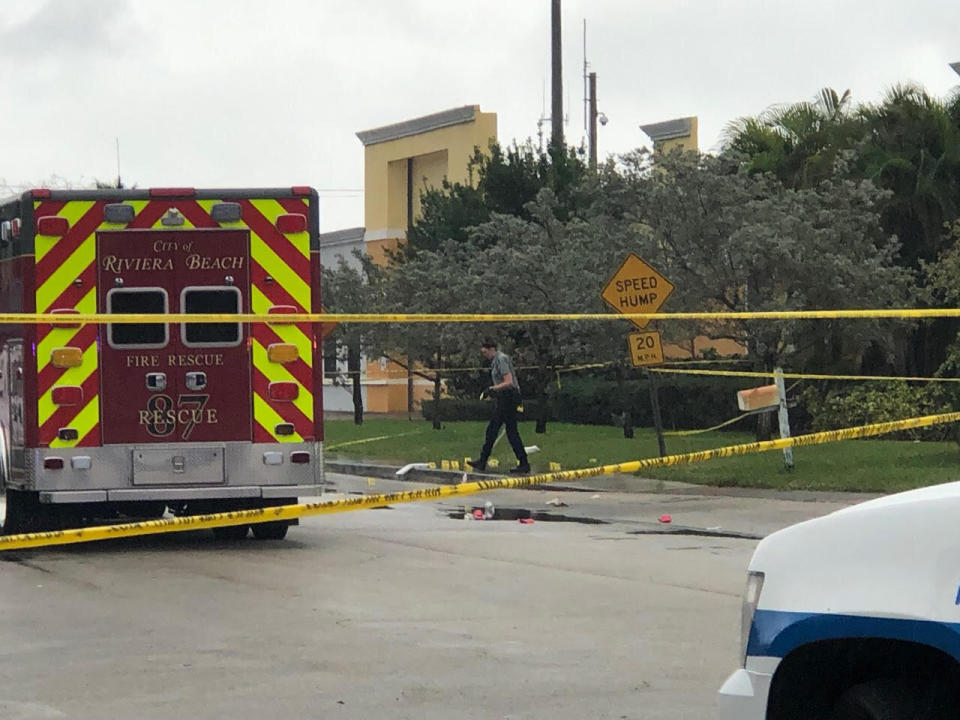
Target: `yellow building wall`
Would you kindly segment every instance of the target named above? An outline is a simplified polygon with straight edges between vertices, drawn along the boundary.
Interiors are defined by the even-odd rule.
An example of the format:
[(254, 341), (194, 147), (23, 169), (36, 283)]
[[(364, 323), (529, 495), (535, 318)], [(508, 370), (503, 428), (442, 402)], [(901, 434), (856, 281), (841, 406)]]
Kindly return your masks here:
[[(477, 178), (471, 178), (468, 165), (476, 147), (486, 152), (491, 141), (497, 138), (497, 117), (495, 113), (483, 113), (474, 105), (473, 120), (365, 146), (364, 178), (365, 251), (375, 263), (386, 263), (388, 254), (405, 241), (410, 219), (408, 215), (408, 189), (413, 190), (410, 199), (414, 220), (420, 216), (421, 208), (420, 194), (426, 189), (441, 187), (445, 179), (452, 183), (475, 183)], [(408, 374), (406, 369), (392, 362), (382, 364), (371, 359), (367, 364), (364, 381), (367, 388), (367, 409), (371, 412), (403, 412), (408, 410)], [(419, 407), (422, 400), (432, 398), (433, 386), (429, 380), (414, 376), (414, 406)]]
[(416, 168), (421, 157), (446, 154), (445, 168), (439, 158), (424, 157), (422, 167), (427, 170), (431, 181), (438, 187), (444, 176), (451, 182), (465, 183), (469, 181), (468, 163), (476, 146), (485, 152), (491, 140), (497, 138), (497, 117), (495, 113), (483, 113), (476, 106), (473, 121), (366, 146), (364, 162), (364, 210), (365, 226), (368, 233), (376, 233), (388, 230), (401, 230), (397, 237), (405, 237), (407, 223), (406, 164), (408, 159), (414, 159), (414, 201), (417, 206), (422, 177), (417, 174)]
[(691, 117), (691, 124), (690, 135), (654, 142), (654, 149), (661, 152), (668, 153), (674, 150), (690, 151), (699, 149), (698, 132), (698, 117)]

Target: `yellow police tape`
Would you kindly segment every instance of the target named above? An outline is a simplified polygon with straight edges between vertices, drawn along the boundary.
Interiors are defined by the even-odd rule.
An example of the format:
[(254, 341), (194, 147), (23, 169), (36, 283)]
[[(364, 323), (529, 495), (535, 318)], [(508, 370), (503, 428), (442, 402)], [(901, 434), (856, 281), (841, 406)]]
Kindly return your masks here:
[(199, 314), (113, 314), (97, 313), (68, 315), (47, 313), (0, 313), (0, 324), (39, 324), (72, 325), (87, 323), (141, 323), (145, 321), (174, 323), (227, 322), (286, 324), (297, 323), (453, 323), (656, 320), (708, 320), (713, 321), (750, 320), (859, 319), (912, 319), (960, 317), (960, 308), (906, 308), (900, 309), (824, 310), (737, 312), (630, 313), (538, 313), (516, 314), (413, 313), (323, 313), (269, 314), (244, 313), (238, 314), (219, 313)]
[[(788, 379), (811, 380), (846, 380), (889, 381), (940, 382), (960, 382), (960, 378), (901, 376), (851, 375), (814, 374), (789, 373), (782, 373), (782, 377)], [(668, 368), (646, 368), (651, 372), (666, 374), (682, 374), (712, 376), (763, 378), (767, 379), (775, 377), (774, 372), (733, 371)]]
[(735, 417), (708, 428), (678, 431), (667, 431), (663, 433), (666, 436), (688, 436), (706, 433), (726, 427), (754, 414), (755, 413), (744, 413)]
[(615, 473), (634, 473), (642, 470), (686, 464), (720, 458), (875, 436), (897, 431), (960, 421), (960, 411), (809, 434), (795, 437), (730, 446), (715, 449), (594, 467), (519, 477), (505, 477), (401, 492), (353, 497), (332, 501), (203, 515), (58, 531), (0, 536), (0, 551), (88, 542), (126, 537), (275, 521), (346, 512), (388, 505), (436, 500), (504, 489), (514, 489), (567, 480), (575, 480)]

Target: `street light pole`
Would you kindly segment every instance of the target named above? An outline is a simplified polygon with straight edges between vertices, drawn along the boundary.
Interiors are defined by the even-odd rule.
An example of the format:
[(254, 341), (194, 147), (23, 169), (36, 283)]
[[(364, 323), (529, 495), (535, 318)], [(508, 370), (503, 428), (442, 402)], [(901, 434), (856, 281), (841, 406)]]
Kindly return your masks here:
[(551, 27), (552, 67), (552, 111), (551, 115), (552, 127), (551, 143), (559, 150), (563, 148), (564, 142), (563, 123), (564, 119), (562, 89), (562, 52), (561, 29), (561, 0), (552, 0)]
[(597, 76), (595, 72), (589, 72), (589, 163), (591, 170), (596, 170), (598, 161), (597, 140), (597, 121), (598, 119), (596, 90), (597, 86)]

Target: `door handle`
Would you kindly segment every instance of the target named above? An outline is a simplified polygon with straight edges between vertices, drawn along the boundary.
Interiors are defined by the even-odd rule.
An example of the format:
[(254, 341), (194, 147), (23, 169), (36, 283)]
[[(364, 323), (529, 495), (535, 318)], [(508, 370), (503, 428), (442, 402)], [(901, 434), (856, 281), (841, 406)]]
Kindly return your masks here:
[(196, 391), (205, 389), (207, 385), (207, 377), (205, 372), (188, 372), (186, 375), (186, 388), (192, 391)]
[(145, 380), (147, 389), (153, 392), (161, 392), (166, 389), (167, 382), (166, 373), (147, 373)]

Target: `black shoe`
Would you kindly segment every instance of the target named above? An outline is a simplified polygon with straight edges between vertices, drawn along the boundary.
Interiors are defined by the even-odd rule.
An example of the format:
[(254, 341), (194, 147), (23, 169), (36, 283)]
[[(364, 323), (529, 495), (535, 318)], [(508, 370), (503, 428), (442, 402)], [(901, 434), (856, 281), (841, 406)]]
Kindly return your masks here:
[(521, 464), (509, 471), (511, 475), (526, 475), (531, 473), (531, 467), (527, 464)]
[(467, 463), (470, 467), (479, 472), (482, 472), (486, 470), (486, 462), (477, 460), (468, 460)]

